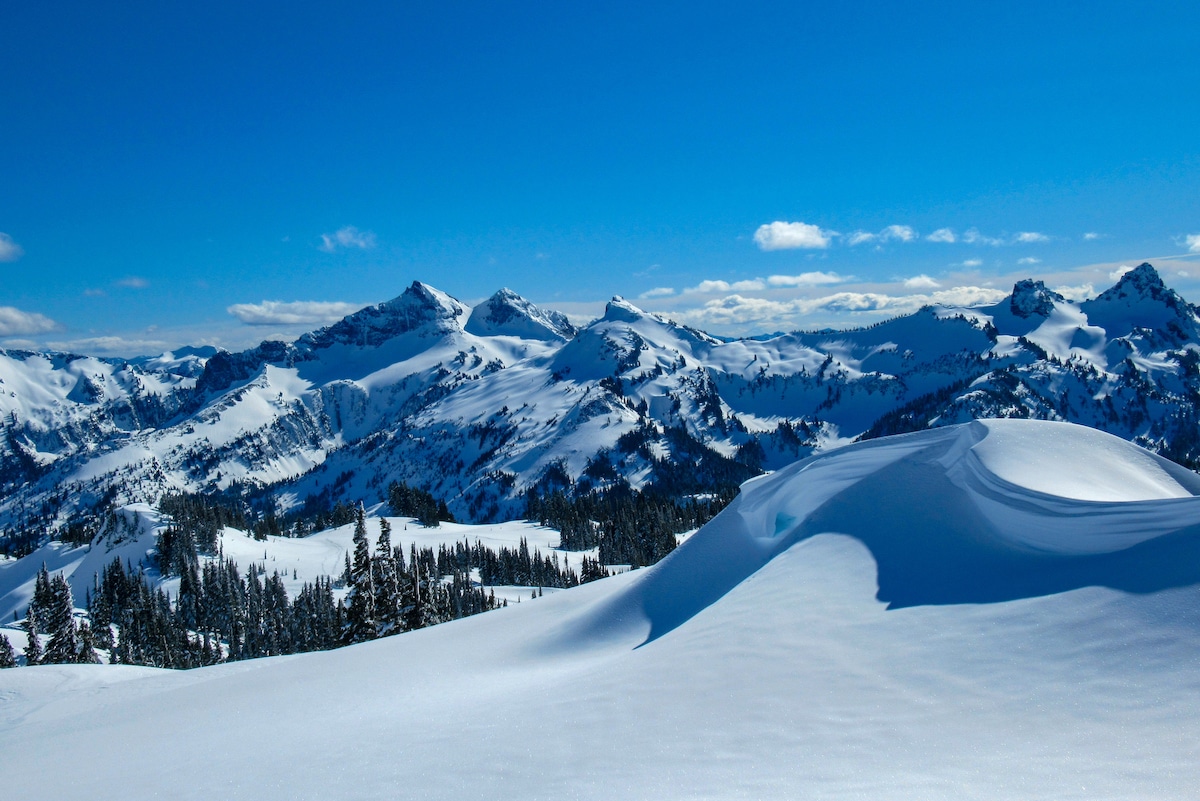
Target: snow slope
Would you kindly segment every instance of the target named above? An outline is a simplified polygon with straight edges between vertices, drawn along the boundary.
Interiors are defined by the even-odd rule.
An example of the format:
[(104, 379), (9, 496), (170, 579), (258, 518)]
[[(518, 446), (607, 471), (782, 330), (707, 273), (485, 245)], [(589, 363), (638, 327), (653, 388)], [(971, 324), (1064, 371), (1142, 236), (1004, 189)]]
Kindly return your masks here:
[[(1010, 799), (1190, 798), (1200, 774), (1200, 561), (1195, 480), (1129, 445), (1067, 425), (987, 421), (863, 443), (809, 459), (748, 484), (734, 504), (657, 566), (460, 621), (332, 652), (237, 663), (182, 673), (100, 667), (40, 667), (0, 672), (0, 772), (7, 796), (127, 798), (655, 798)], [(1028, 545), (1021, 532), (1038, 515), (1083, 519), (1088, 526)], [(1098, 464), (1138, 484), (1134, 493), (1117, 483), (1105, 497), (1075, 475)], [(1060, 470), (1021, 472), (1022, 457), (1038, 447), (1053, 450)], [(1142, 520), (1139, 544), (1108, 537), (1124, 512)]]

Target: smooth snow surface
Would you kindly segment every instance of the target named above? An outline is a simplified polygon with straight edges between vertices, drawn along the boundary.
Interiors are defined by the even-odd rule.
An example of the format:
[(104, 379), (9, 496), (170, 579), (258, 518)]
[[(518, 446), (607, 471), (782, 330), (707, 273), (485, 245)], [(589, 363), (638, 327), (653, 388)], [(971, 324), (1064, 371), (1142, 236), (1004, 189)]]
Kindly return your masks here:
[(1062, 497), (1088, 501), (1117, 502), (1189, 497), (1200, 492), (1200, 477), (1130, 443), (1097, 430), (1064, 423), (1023, 420), (986, 420), (979, 423), (987, 428), (987, 436), (972, 449), (986, 468), (998, 477), (1020, 487)]
[[(1200, 511), (1194, 481), (1159, 460), (1077, 427), (988, 421), (862, 443), (809, 459), (746, 485), (734, 504), (657, 566), (453, 623), (332, 652), (238, 663), (182, 673), (90, 667), (24, 668), (0, 672), (0, 767), (6, 797), (313, 799), (464, 798), (1180, 799), (1193, 797), (1200, 775)], [(1057, 452), (1063, 471), (1106, 463), (1121, 493), (1079, 500), (1079, 480), (1069, 477), (1035, 486), (1039, 446)]]

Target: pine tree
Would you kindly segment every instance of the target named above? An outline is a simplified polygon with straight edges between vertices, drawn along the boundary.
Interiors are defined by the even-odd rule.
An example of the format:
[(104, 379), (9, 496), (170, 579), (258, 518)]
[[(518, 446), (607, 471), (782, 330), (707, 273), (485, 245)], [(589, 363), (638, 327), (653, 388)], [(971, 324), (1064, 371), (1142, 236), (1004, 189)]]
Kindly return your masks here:
[(79, 650), (75, 661), (80, 664), (100, 664), (102, 660), (95, 649), (95, 643), (92, 630), (87, 622), (82, 622), (79, 628)]
[(372, 561), (375, 598), (374, 603), (376, 627), (376, 636), (382, 637), (402, 631), (400, 610), (401, 604), (399, 576), (391, 542), (391, 527), (387, 518), (380, 518), (380, 534), (377, 542), (375, 555)]
[(0, 634), (0, 669), (16, 667), (16, 660), (15, 653), (10, 641), (4, 635)]
[(353, 539), (355, 550), (350, 573), (349, 592), (347, 596), (347, 623), (343, 636), (343, 641), (348, 644), (374, 639), (376, 632), (374, 609), (374, 595), (372, 563), (369, 541), (366, 533), (365, 512), (360, 504), (357, 515)]
[(73, 614), (73, 604), (71, 588), (65, 577), (59, 574), (51, 582), (51, 603), (46, 611), (45, 624), (51, 637), (41, 661), (46, 664), (68, 664), (76, 661), (79, 650), (78, 633)]
[(42, 651), (36, 619), (34, 612), (34, 604), (31, 603), (27, 610), (25, 624), (28, 640), (24, 653), (27, 666), (38, 665), (42, 659)]

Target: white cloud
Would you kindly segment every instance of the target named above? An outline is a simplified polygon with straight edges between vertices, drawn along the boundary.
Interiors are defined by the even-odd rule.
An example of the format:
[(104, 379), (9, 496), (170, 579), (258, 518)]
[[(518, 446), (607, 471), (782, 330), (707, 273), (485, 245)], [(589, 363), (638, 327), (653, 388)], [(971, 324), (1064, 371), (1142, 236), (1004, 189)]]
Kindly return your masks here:
[(24, 255), (24, 251), (19, 244), (16, 243), (9, 234), (0, 232), (0, 262), (12, 262), (16, 261)]
[(935, 289), (941, 286), (939, 282), (924, 273), (904, 280), (903, 283), (906, 288), (913, 289)]
[(958, 240), (953, 230), (949, 228), (941, 228), (936, 230), (927, 236), (926, 240), (930, 242), (943, 243), (953, 243)]
[(228, 307), (227, 312), (244, 323), (250, 325), (292, 325), (331, 324), (362, 308), (362, 304), (339, 302), (292, 302), (264, 301), (258, 304), (236, 304)]
[(1003, 240), (999, 238), (983, 235), (977, 228), (970, 228), (963, 235), (963, 241), (969, 244), (982, 244), (992, 246), (998, 246), (1004, 244)]
[(1010, 295), (1010, 291), (989, 287), (967, 286), (962, 286), (932, 293), (929, 297), (929, 301), (938, 305), (962, 307), (969, 307), (994, 304)]
[(1131, 271), (1133, 267), (1126, 265), (1120, 265), (1109, 273), (1109, 280), (1116, 281), (1118, 280), (1127, 273)]
[(911, 226), (903, 225), (889, 225), (877, 233), (862, 231), (856, 231), (849, 235), (847, 239), (849, 245), (853, 246), (877, 240), (881, 242), (897, 241), (908, 242), (914, 241), (917, 237), (916, 231)]
[(130, 338), (113, 335), (76, 339), (78, 340), (51, 342), (47, 343), (49, 348), (60, 351), (92, 355), (129, 357), (143, 355), (158, 354), (170, 349), (172, 345), (164, 339)]
[(130, 276), (116, 282), (117, 286), (126, 288), (141, 289), (149, 286), (149, 282), (144, 278), (136, 276)]
[(640, 299), (646, 299), (670, 296), (675, 294), (675, 290), (670, 287), (657, 287), (641, 293), (638, 297)]
[(346, 248), (371, 249), (376, 246), (376, 237), (374, 233), (369, 231), (361, 231), (354, 226), (345, 226), (333, 233), (326, 233), (321, 235), (322, 242), (317, 248), (328, 253), (334, 253), (339, 247)]
[(103, 289), (95, 288), (86, 288), (83, 294), (87, 297), (105, 297), (107, 294)]
[(1065, 285), (1053, 287), (1052, 290), (1058, 293), (1068, 300), (1079, 302), (1093, 297), (1097, 294), (1091, 281), (1077, 286)]
[(766, 288), (766, 284), (760, 279), (736, 281), (732, 283), (721, 280), (705, 280), (696, 286), (685, 290), (688, 293), (710, 294), (715, 292), (744, 291), (758, 291)]
[(982, 266), (983, 262), (979, 259), (969, 259), (962, 262), (962, 267), (972, 268), (976, 268)]
[(1082, 238), (1086, 241), (1092, 241), (1101, 238), (1102, 234), (1095, 232), (1085, 232)]
[(1042, 261), (1040, 259), (1033, 257), (1024, 257), (1019, 259), (1017, 263), (1020, 265), (1034, 265), (1039, 263)]
[(1185, 237), (1185, 242), (1190, 252), (1195, 253), (1200, 253), (1200, 234), (1190, 234)]
[(823, 313), (848, 316), (880, 313), (900, 315), (913, 312), (923, 306), (933, 304), (955, 307), (969, 307), (996, 303), (1009, 295), (1008, 291), (989, 287), (961, 286), (926, 294), (893, 295), (883, 292), (840, 292), (816, 298), (778, 300), (733, 294), (707, 301), (702, 307), (683, 310), (674, 315), (689, 323), (701, 326), (740, 328), (753, 326), (761, 330), (775, 330), (804, 325), (806, 316)]
[(815, 271), (794, 275), (773, 275), (767, 278), (767, 283), (773, 287), (792, 287), (811, 286), (842, 283), (852, 278), (828, 272)]
[(917, 237), (916, 231), (911, 226), (903, 225), (889, 225), (881, 231), (880, 238), (885, 241), (894, 241), (909, 242), (914, 241)]
[(791, 249), (821, 249), (828, 248), (836, 232), (822, 230), (819, 226), (800, 222), (775, 221), (769, 224), (761, 225), (754, 234), (754, 240), (760, 248), (765, 251)]
[(19, 336), (26, 336), (58, 330), (61, 326), (53, 320), (41, 314), (30, 312), (26, 312), (11, 306), (0, 306), (0, 337)]
[(1049, 237), (1039, 232), (1033, 232), (1028, 231), (1024, 232), (1019, 232), (1014, 235), (1014, 241), (1018, 243), (1028, 244), (1029, 243), (1041, 243), (1049, 241)]

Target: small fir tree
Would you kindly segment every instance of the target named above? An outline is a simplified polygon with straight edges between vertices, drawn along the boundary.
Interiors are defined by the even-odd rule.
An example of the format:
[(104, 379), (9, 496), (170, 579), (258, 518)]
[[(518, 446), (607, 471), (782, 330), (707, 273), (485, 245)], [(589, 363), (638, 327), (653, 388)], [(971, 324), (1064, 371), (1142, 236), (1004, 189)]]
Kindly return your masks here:
[(16, 667), (17, 664), (14, 650), (10, 642), (5, 635), (0, 634), (0, 669)]

